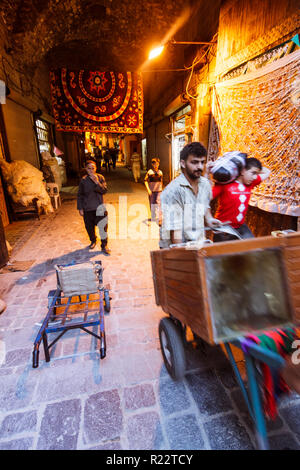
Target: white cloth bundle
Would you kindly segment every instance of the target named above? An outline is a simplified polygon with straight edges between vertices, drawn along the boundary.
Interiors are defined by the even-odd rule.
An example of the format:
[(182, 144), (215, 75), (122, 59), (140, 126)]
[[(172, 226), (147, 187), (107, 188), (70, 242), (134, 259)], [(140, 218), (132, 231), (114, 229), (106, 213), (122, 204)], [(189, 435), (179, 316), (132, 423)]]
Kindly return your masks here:
[(239, 175), (242, 169), (245, 167), (247, 154), (236, 151), (226, 152), (226, 153), (215, 161), (213, 166), (210, 170), (213, 176), (214, 180), (218, 183), (223, 184), (227, 184), (235, 180)]
[(22, 160), (17, 160), (9, 163), (4, 160), (0, 159), (0, 164), (5, 182), (6, 182), (8, 191), (14, 202), (27, 206), (32, 203), (33, 199), (37, 198), (37, 203), (39, 207), (43, 209), (46, 214), (54, 211), (43, 181), (43, 173), (27, 162)]
[(49, 166), (52, 172), (54, 178), (54, 182), (58, 185), (60, 191), (62, 186), (61, 170), (58, 161), (56, 157), (52, 157), (50, 153), (46, 151), (45, 151), (41, 153), (42, 159), (44, 164)]

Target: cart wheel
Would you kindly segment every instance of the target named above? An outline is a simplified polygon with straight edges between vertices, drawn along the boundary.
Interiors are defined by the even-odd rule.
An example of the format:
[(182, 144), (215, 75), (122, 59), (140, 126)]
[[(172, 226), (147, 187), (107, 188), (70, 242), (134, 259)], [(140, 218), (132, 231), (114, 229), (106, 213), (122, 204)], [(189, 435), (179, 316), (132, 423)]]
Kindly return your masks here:
[(109, 292), (108, 290), (104, 290), (104, 308), (107, 313), (111, 312), (110, 311), (110, 301)]
[(185, 354), (181, 332), (179, 327), (175, 325), (174, 321), (169, 318), (162, 318), (159, 324), (159, 335), (161, 347), (165, 365), (169, 373), (174, 380), (182, 380), (185, 374), (186, 365)]

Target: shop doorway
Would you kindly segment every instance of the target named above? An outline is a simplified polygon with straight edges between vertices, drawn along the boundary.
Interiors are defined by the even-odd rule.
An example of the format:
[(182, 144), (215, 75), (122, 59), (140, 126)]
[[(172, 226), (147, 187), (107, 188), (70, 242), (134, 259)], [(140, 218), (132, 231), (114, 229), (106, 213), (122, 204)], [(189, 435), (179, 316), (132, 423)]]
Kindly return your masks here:
[(176, 178), (181, 172), (180, 161), (180, 152), (187, 142), (186, 126), (189, 121), (191, 109), (190, 105), (187, 105), (175, 114), (172, 118), (172, 169), (171, 173), (172, 179)]
[(45, 121), (40, 119), (36, 119), (35, 121), (35, 125), (36, 131), (39, 150), (40, 155), (43, 151), (51, 152), (51, 147), (53, 147), (53, 143), (52, 126), (48, 123)]
[(180, 161), (180, 152), (184, 146), (185, 144), (185, 134), (179, 134), (174, 136), (173, 135), (172, 144), (172, 179), (176, 178), (181, 172)]

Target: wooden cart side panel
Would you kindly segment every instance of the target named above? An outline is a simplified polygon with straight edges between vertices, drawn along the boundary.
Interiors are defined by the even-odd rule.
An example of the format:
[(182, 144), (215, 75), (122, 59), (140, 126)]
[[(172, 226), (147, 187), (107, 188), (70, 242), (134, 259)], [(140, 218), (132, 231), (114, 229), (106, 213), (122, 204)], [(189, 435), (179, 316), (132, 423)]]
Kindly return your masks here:
[(193, 316), (195, 313), (199, 306), (199, 298), (197, 299), (190, 297), (187, 290), (186, 289), (184, 293), (173, 289), (174, 288), (169, 288), (167, 282), (166, 283), (166, 290), (168, 298), (178, 302), (179, 305), (179, 303), (185, 305), (185, 307)]
[(193, 284), (199, 282), (198, 276), (195, 272), (189, 273), (188, 273), (184, 271), (183, 272), (179, 270), (180, 268), (179, 264), (178, 262), (178, 267), (179, 269), (175, 271), (170, 269), (164, 269), (164, 274), (167, 278), (184, 282), (184, 283), (188, 284), (189, 287), (192, 288)]
[(295, 246), (299, 244), (300, 242), (300, 232), (298, 231), (296, 232), (292, 232), (286, 235), (285, 234), (286, 244), (289, 245), (293, 245)]
[(168, 313), (170, 313), (184, 324), (189, 326), (192, 330), (195, 333), (207, 341), (209, 341), (209, 337), (207, 333), (207, 327), (203, 313), (203, 306), (200, 286), (193, 284), (166, 278), (167, 306)]
[(178, 306), (178, 304), (173, 304), (171, 300), (166, 307), (166, 308), (164, 311), (178, 320), (184, 325), (186, 325), (186, 313), (185, 311), (181, 309), (179, 311)]
[(182, 260), (164, 259), (164, 269), (172, 271), (176, 271), (188, 274), (193, 273), (196, 265), (195, 259), (193, 260)]
[(195, 258), (195, 249), (191, 250), (189, 250), (185, 248), (173, 248), (171, 249), (164, 249), (159, 251), (163, 254), (162, 255), (164, 260), (176, 260), (193, 261)]
[(166, 289), (167, 311), (183, 323), (189, 326), (193, 332), (209, 342), (210, 338), (207, 329), (207, 324), (204, 312), (201, 282), (198, 261), (198, 250), (173, 249), (163, 254), (163, 261)]
[(206, 331), (199, 322), (200, 317), (196, 317), (189, 323), (187, 323), (186, 318), (186, 312), (177, 310), (178, 305), (173, 305), (171, 301), (168, 305), (168, 313), (173, 316), (177, 319), (182, 322), (182, 324), (189, 326), (190, 329), (199, 336), (209, 343), (210, 341)]
[(294, 323), (300, 324), (300, 233), (297, 232), (296, 234), (291, 234), (284, 238), (285, 245), (284, 248), (284, 255), (291, 299), (293, 306)]
[(165, 285), (165, 281), (163, 267), (161, 252), (159, 250), (150, 252), (151, 257), (152, 269), (153, 283), (154, 287), (155, 299), (157, 305), (163, 306), (166, 304)]
[(169, 288), (179, 293), (183, 293), (185, 296), (188, 292), (189, 297), (199, 302), (199, 294), (195, 289), (191, 289), (185, 284), (178, 280), (167, 278), (166, 281), (166, 288)]
[(225, 254), (232, 254), (250, 251), (253, 250), (270, 248), (282, 246), (283, 239), (270, 236), (266, 237), (263, 237), (241, 240), (230, 241), (217, 243), (209, 245), (199, 251), (205, 256), (217, 256)]
[(203, 315), (205, 319), (206, 324), (207, 338), (203, 338), (211, 344), (215, 344), (213, 336), (212, 314), (210, 307), (209, 300), (209, 296), (207, 286), (205, 259), (204, 254), (200, 251), (197, 256), (198, 260), (198, 266), (202, 289), (203, 299)]

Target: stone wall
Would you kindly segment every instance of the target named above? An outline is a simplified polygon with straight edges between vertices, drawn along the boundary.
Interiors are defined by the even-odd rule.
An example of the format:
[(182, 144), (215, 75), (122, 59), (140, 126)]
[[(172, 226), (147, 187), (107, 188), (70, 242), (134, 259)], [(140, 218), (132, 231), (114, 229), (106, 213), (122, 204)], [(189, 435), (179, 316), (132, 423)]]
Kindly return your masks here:
[(272, 0), (271, 2), (266, 0), (227, 0), (222, 6), (220, 12), (218, 41), (217, 62), (217, 68), (218, 74), (222, 75), (231, 69), (253, 58), (293, 37), (299, 30), (299, 17), (300, 9), (298, 0)]
[(0, 78), (5, 84), (7, 88), (7, 93), (6, 102), (2, 104), (2, 109), (4, 120), (4, 126), (7, 137), (11, 160), (22, 159), (27, 161), (38, 168), (40, 167), (39, 156), (36, 139), (33, 127), (34, 120), (33, 113), (39, 109), (43, 112), (41, 118), (53, 124), (54, 122), (51, 112), (49, 80), (49, 76), (46, 64), (42, 62), (37, 69), (29, 68), (16, 59), (6, 44), (6, 37), (2, 30), (0, 41), (0, 54), (2, 58), (0, 65)]
[[(7, 137), (11, 160), (22, 159), (39, 168), (40, 168), (40, 161), (36, 138), (33, 126), (34, 122), (33, 113), (39, 109), (42, 113), (41, 118), (51, 124), (54, 124), (54, 119), (52, 115), (52, 110), (50, 93), (49, 70), (45, 59), (41, 59), (40, 64), (33, 66), (21, 61), (7, 47), (8, 39), (4, 28), (0, 28), (1, 32), (0, 39), (0, 54), (2, 57), (0, 64), (0, 80), (4, 81), (9, 90), (9, 95), (7, 96), (6, 103), (2, 105), (5, 130)], [(78, 136), (55, 131), (54, 128), (54, 137), (56, 144), (64, 153), (64, 159), (67, 163), (67, 167), (73, 169), (77, 175), (80, 170), (80, 156), (79, 147), (77, 141)]]
[[(270, 3), (266, 0), (253, 2), (252, 0), (229, 0), (222, 3), (220, 11), (218, 35), (218, 42), (216, 46), (212, 46), (205, 58), (206, 64), (195, 69), (191, 78), (188, 90), (190, 95), (191, 113), (191, 121), (193, 133), (192, 139), (201, 141), (204, 145), (208, 146), (210, 130), (213, 86), (216, 81), (221, 80), (229, 66), (233, 67), (253, 58), (253, 54), (270, 49), (274, 44), (278, 44), (293, 35), (297, 22), (293, 23), (292, 19), (297, 17), (298, 6), (296, 0), (276, 0)], [(160, 84), (157, 75), (154, 80), (155, 84), (153, 93), (157, 93), (157, 85), (163, 92), (151, 108), (152, 116), (148, 116), (148, 120), (162, 120), (163, 110), (179, 93), (186, 92), (186, 85), (189, 78), (189, 73), (185, 72), (183, 76), (176, 77), (175, 71), (172, 77), (163, 74)], [(272, 230), (281, 229), (297, 229), (297, 218), (273, 213), (269, 213), (253, 207), (249, 207), (248, 222), (256, 235), (268, 235)], [(162, 134), (159, 130), (158, 122), (152, 122), (147, 129), (147, 135), (148, 159), (153, 151), (158, 152), (164, 166), (166, 180), (171, 177), (170, 172), (171, 158), (170, 160), (171, 144), (162, 145)], [(216, 28), (208, 28), (211, 36), (206, 38), (211, 41), (217, 29), (218, 23), (213, 16), (211, 22)], [(193, 29), (201, 23), (199, 15), (189, 26), (193, 38)], [(205, 49), (199, 46), (198, 51), (194, 47), (194, 53), (199, 58)], [(286, 25), (287, 28), (283, 28), (279, 25)]]
[[(222, 6), (220, 12), (218, 39), (218, 46), (216, 58), (215, 72), (216, 80), (221, 81), (223, 76), (231, 70), (292, 38), (300, 26), (300, 14), (299, 3), (295, 0), (275, 0), (271, 2), (264, 0), (227, 0)], [(247, 221), (256, 236), (269, 235), (272, 230), (289, 229), (297, 230), (297, 218), (280, 214), (267, 212), (254, 207), (249, 206)]]

